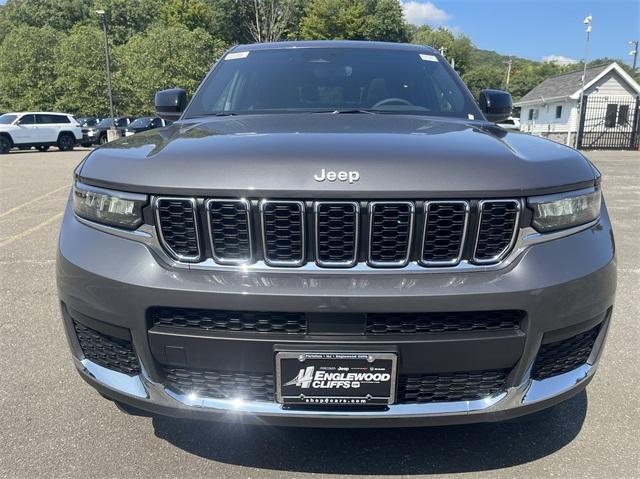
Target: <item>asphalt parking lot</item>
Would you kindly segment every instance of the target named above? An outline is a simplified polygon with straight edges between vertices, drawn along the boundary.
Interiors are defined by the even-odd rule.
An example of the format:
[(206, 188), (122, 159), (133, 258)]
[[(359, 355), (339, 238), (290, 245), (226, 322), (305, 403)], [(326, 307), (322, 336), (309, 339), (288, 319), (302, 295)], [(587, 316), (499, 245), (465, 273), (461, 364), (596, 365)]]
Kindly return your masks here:
[(615, 230), (618, 249), (619, 283), (613, 324), (599, 372), (587, 390), (534, 421), (404, 430), (327, 430), (283, 429), (193, 422), (170, 419), (126, 416), (83, 382), (73, 368), (60, 321), (55, 286), (55, 254), (58, 229), (74, 168), (88, 151), (60, 152), (53, 150), (47, 153), (15, 152), (0, 156), (0, 401), (0, 477), (221, 477), (244, 478), (279, 477), (378, 477), (434, 475), (488, 477), (640, 477), (640, 383), (638, 379), (640, 332), (640, 155), (636, 152), (595, 152), (587, 154), (604, 173), (604, 189)]

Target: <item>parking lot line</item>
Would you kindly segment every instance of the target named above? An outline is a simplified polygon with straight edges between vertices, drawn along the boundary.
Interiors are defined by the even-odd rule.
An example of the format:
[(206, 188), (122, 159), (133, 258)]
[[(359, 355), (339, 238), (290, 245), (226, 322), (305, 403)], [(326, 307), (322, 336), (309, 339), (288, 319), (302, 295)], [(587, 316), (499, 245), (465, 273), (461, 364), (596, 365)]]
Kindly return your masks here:
[(69, 185), (63, 185), (63, 186), (44, 194), (29, 201), (14, 207), (5, 212), (0, 214), (0, 218), (1, 218), (21, 209), (22, 208), (49, 196), (71, 186)]
[(64, 212), (60, 212), (46, 220), (33, 227), (27, 229), (0, 242), (0, 247), (6, 246), (36, 231), (37, 231), (62, 217), (63, 213)]

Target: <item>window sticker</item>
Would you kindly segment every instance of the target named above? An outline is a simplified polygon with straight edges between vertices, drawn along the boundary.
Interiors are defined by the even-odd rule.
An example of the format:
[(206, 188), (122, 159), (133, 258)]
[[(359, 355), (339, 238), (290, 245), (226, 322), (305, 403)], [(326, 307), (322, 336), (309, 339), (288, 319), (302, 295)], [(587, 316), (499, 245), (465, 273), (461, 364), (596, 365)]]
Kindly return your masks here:
[(242, 52), (236, 52), (230, 53), (226, 55), (225, 60), (231, 60), (245, 58), (249, 55), (249, 51), (244, 51)]
[(420, 54), (420, 58), (425, 61), (438, 62), (438, 60), (436, 56), (435, 55), (425, 54)]
[(468, 119), (470, 120), (474, 120), (475, 118), (473, 114), (468, 114)]

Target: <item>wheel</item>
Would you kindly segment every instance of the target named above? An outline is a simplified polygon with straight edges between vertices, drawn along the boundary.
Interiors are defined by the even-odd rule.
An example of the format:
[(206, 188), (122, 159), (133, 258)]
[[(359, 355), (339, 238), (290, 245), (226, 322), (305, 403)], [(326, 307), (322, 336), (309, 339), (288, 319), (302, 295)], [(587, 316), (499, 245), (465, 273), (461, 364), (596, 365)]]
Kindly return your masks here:
[(59, 136), (57, 144), (58, 148), (62, 151), (68, 151), (73, 150), (76, 142), (75, 138), (72, 134), (68, 133), (63, 133)]
[(9, 152), (12, 146), (12, 142), (11, 142), (10, 138), (4, 135), (0, 135), (0, 154), (5, 154)]
[(44, 152), (48, 151), (49, 147), (48, 145), (41, 145), (37, 146), (37, 148), (40, 152)]
[(100, 136), (99, 140), (99, 144), (102, 145), (106, 144), (108, 141), (107, 135), (105, 133), (104, 135)]

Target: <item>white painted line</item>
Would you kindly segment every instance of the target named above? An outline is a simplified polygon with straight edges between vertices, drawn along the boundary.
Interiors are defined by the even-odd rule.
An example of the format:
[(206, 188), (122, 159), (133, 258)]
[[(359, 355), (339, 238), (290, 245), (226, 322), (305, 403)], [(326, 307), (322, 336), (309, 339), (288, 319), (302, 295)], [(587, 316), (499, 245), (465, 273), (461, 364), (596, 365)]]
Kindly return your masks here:
[(21, 232), (4, 240), (0, 242), (0, 247), (6, 246), (13, 243), (18, 240), (27, 236), (34, 232), (39, 230), (44, 227), (58, 220), (62, 217), (63, 213), (64, 212), (60, 212), (52, 217), (37, 225)]
[(14, 212), (19, 210), (24, 207), (34, 203), (49, 196), (62, 190), (70, 188), (70, 185), (65, 185), (61, 187), (44, 194), (29, 201), (25, 203), (19, 205), (5, 212), (0, 214), (0, 218), (1, 218)]

